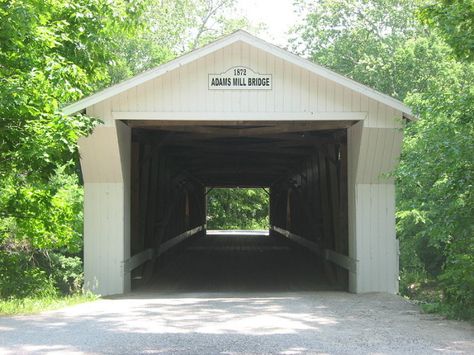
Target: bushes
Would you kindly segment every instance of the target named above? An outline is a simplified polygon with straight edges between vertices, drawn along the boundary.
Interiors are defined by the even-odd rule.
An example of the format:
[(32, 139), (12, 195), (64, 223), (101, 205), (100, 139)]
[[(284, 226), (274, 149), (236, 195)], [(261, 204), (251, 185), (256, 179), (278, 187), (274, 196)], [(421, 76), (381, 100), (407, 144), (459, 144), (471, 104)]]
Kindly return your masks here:
[(60, 294), (66, 295), (76, 293), (80, 291), (83, 283), (82, 260), (78, 257), (72, 256), (66, 256), (56, 252), (50, 253), (40, 251), (32, 252), (26, 249), (21, 250), (0, 250), (0, 299), (11, 298), (42, 297), (52, 296)]
[(73, 294), (81, 291), (83, 280), (83, 264), (81, 259), (76, 256), (68, 256), (57, 253), (53, 253), (49, 255), (50, 259), (50, 273), (56, 287), (58, 289), (64, 294)]
[(105, 2), (80, 0), (75, 1), (49, 0), (41, 1), (1, 1), (0, 10), (0, 175), (0, 297), (40, 297), (44, 295), (77, 290), (81, 283), (80, 260), (76, 257), (82, 247), (82, 189), (78, 182), (78, 164), (77, 140), (91, 132), (97, 121), (83, 115), (68, 117), (61, 113), (61, 105), (75, 101), (110, 82), (109, 68), (119, 57), (116, 52), (126, 38), (133, 37), (142, 25), (140, 19), (142, 7), (128, 1)]
[(454, 250), (448, 258), (443, 273), (439, 276), (440, 284), (444, 292), (445, 302), (448, 306), (445, 311), (449, 316), (458, 317), (465, 319), (474, 319), (474, 242), (471, 236), (471, 240), (462, 241), (457, 243), (452, 247), (459, 250)]
[(34, 265), (29, 255), (23, 252), (14, 252), (0, 251), (0, 298), (12, 298), (41, 297), (55, 294), (56, 290), (52, 278), (42, 269)]
[(401, 293), (412, 297), (410, 288), (418, 289), (416, 298), (431, 303), (430, 310), (437, 310), (451, 317), (468, 318), (474, 317), (474, 227), (471, 219), (474, 214), (473, 184), (474, 172), (474, 162), (472, 155), (474, 148), (474, 91), (471, 84), (474, 79), (474, 64), (456, 62), (452, 60), (451, 68), (444, 73), (438, 73), (436, 82), (425, 92), (411, 95), (408, 99), (420, 116), (420, 121), (407, 129), (401, 162), (398, 172), (397, 196), (398, 200), (397, 225), (401, 248), (401, 257), (400, 264), (403, 278), (410, 279), (411, 283), (402, 279)]
[(81, 289), (83, 281), (82, 262), (79, 257), (72, 257), (63, 255), (59, 253), (50, 253), (38, 252), (32, 253), (26, 250), (16, 251), (11, 251), (2, 250), (0, 253), (0, 299), (12, 298), (41, 297), (46, 297), (60, 294), (64, 295), (78, 293)]
[[(33, 185), (19, 180), (15, 186), (9, 179), (0, 189), (0, 206), (7, 206), (10, 213), (7, 217), (0, 217), (0, 298), (8, 298), (43, 297), (78, 292), (82, 285), (82, 262), (78, 254), (82, 247), (82, 190), (74, 173), (73, 164), (59, 167), (49, 179), (48, 183)], [(36, 210), (35, 215), (31, 214), (31, 210)]]

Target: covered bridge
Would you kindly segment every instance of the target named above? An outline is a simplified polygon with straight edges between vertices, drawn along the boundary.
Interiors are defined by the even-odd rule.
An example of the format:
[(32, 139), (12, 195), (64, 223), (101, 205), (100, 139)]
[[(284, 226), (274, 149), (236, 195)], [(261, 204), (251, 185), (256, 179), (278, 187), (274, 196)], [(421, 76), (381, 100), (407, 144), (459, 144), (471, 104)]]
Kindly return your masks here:
[(68, 114), (83, 112), (102, 119), (104, 123), (94, 129), (93, 133), (79, 142), (85, 193), (84, 210), (84, 262), (86, 288), (103, 295), (125, 293), (131, 288), (131, 274), (185, 240), (202, 237), (206, 228), (206, 190), (213, 187), (265, 187), (270, 195), (270, 213), (271, 235), (295, 241), (324, 263), (326, 271), (344, 285), (344, 289), (356, 293), (378, 291), (392, 293), (398, 292), (398, 247), (395, 231), (395, 192), (393, 178), (389, 175), (398, 162), (402, 140), (403, 119), (411, 119), (411, 110), (399, 101), (268, 43), (243, 31), (238, 31), (201, 48), (66, 107), (63, 111)]

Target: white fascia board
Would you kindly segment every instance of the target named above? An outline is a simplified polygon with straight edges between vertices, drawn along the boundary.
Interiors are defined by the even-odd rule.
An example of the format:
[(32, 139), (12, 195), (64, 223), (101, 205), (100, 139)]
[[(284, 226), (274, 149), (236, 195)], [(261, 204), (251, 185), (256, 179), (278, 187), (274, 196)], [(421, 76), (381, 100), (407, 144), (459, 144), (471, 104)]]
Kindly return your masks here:
[(155, 78), (234, 43), (240, 41), (246, 43), (311, 72), (348, 88), (402, 112), (410, 119), (414, 119), (411, 109), (400, 101), (328, 69), (267, 42), (252, 35), (242, 30), (240, 30), (230, 35), (219, 39), (205, 46), (177, 58), (156, 68), (152, 69), (83, 99), (63, 108), (62, 112), (67, 115), (75, 113), (85, 108), (107, 99), (138, 85)]
[(367, 116), (367, 112), (227, 112), (178, 112), (174, 111), (160, 112), (126, 112), (112, 111), (112, 118), (116, 120), (152, 120), (157, 121), (162, 120), (185, 121), (245, 121), (251, 122), (255, 121), (259, 122), (272, 121), (357, 121), (365, 120)]

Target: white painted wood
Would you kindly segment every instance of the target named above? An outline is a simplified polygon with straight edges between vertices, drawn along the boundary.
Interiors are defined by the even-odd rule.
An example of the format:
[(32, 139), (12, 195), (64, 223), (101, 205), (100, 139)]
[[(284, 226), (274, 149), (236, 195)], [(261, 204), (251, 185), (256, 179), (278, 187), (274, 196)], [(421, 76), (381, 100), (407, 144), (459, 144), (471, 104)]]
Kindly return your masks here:
[[(355, 181), (358, 169), (359, 169), (359, 162), (360, 148), (363, 126), (363, 122), (359, 122), (347, 129), (348, 161), (348, 239), (349, 255), (352, 259), (357, 260), (357, 244), (356, 240), (357, 236), (357, 229), (356, 231), (357, 223), (356, 209), (355, 192)], [(349, 271), (349, 291), (355, 293), (357, 292), (358, 280), (357, 267), (355, 271)]]
[[(348, 150), (349, 154), (348, 167), (349, 250), (349, 256), (357, 260), (356, 271), (349, 274), (349, 288), (351, 292), (359, 293), (364, 292), (383, 292), (394, 293), (398, 292), (398, 252), (395, 231), (395, 190), (393, 178), (386, 175), (395, 168), (399, 156), (402, 139), (402, 133), (400, 129), (394, 128), (375, 128), (365, 126), (368, 119), (378, 123), (375, 115), (355, 125), (348, 129)], [(390, 120), (386, 125), (391, 126)]]
[[(366, 127), (389, 128), (400, 128), (402, 113), (340, 84), (322, 77), (240, 41), (222, 49), (130, 89), (93, 106), (99, 117), (106, 117), (106, 120), (127, 119), (160, 119), (164, 114), (170, 119), (180, 119), (180, 116), (193, 116), (197, 120), (215, 119), (222, 120), (247, 120), (246, 115), (256, 119), (279, 120), (282, 115), (288, 115), (289, 119), (299, 119), (294, 116), (301, 115), (301, 119), (310, 119), (317, 115), (326, 115), (325, 119), (339, 119), (340, 113), (363, 112), (367, 115)], [(273, 78), (273, 90), (207, 90), (207, 74), (226, 70), (237, 65), (249, 66), (262, 73), (271, 73)], [(153, 107), (161, 109), (148, 110)], [(106, 125), (113, 126), (109, 121)]]
[(367, 112), (237, 112), (196, 112), (192, 111), (188, 112), (180, 112), (173, 111), (171, 112), (112, 112), (112, 118), (122, 120), (169, 120), (204, 121), (236, 121), (326, 121), (339, 121), (343, 120), (354, 121), (360, 121), (366, 119)]
[(91, 136), (80, 140), (79, 144), (84, 181), (84, 260), (85, 288), (95, 293), (103, 295), (117, 294), (127, 292), (130, 287), (130, 274), (124, 272), (123, 263), (130, 255), (130, 128), (118, 120), (115, 127), (97, 127)]
[(379, 128), (363, 127), (361, 134), (361, 138), (359, 148), (359, 154), (357, 161), (356, 183), (391, 183), (394, 181), (393, 172), (398, 163), (403, 136), (403, 132), (399, 129), (395, 128)]
[(393, 184), (356, 184), (355, 189), (355, 209), (357, 234), (355, 240), (355, 246), (357, 257), (357, 264), (356, 281), (351, 291), (358, 293), (371, 292), (383, 292), (394, 293), (398, 292), (398, 271), (397, 267), (398, 259), (397, 241), (395, 234), (395, 216), (394, 212), (395, 200), (395, 190)]
[[(289, 74), (297, 68), (326, 79), (332, 85), (340, 85), (353, 91), (364, 95), (376, 101), (405, 113), (406, 116), (412, 118), (411, 110), (401, 102), (387, 95), (383, 94), (323, 67), (266, 42), (243, 31), (238, 31), (230, 35), (180, 57), (156, 68), (141, 74), (63, 108), (63, 114), (72, 114), (122, 93), (146, 82), (163, 76), (192, 62), (199, 61), (206, 56), (211, 55), (222, 49), (230, 49), (235, 61), (242, 58), (238, 44), (243, 43), (251, 47), (250, 59), (252, 64), (261, 72), (264, 68), (264, 53), (270, 54), (281, 59), (288, 64)], [(328, 92), (330, 99), (335, 93), (335, 87), (330, 86)], [(300, 83), (299, 75), (291, 75), (290, 79)], [(256, 98), (266, 94), (257, 92)], [(229, 94), (236, 96), (235, 92)]]

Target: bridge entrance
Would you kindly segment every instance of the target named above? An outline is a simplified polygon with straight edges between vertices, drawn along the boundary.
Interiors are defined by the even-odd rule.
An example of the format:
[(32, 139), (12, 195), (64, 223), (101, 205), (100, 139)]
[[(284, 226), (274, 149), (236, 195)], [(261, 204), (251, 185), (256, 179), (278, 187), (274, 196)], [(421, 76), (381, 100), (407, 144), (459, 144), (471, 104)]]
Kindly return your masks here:
[[(218, 124), (211, 122), (175, 123), (127, 121), (132, 130), (132, 158), (131, 253), (144, 263), (130, 271), (137, 286), (149, 281), (160, 289), (170, 283), (186, 289), (197, 283), (197, 288), (257, 288), (262, 287), (316, 289), (347, 289), (349, 268), (347, 224), (347, 144), (346, 128), (353, 122), (255, 122)], [(207, 235), (207, 195), (213, 188), (240, 187), (265, 189), (269, 196), (269, 236), (243, 234), (231, 236), (225, 233)], [(207, 282), (196, 282), (203, 278)]]
[[(398, 162), (402, 141), (403, 120), (413, 120), (410, 109), (399, 101), (284, 50), (242, 31), (238, 31), (162, 65), (65, 107), (63, 114), (85, 113), (103, 120), (91, 135), (79, 141), (84, 189), (84, 262), (85, 288), (103, 295), (129, 292), (132, 278), (152, 276), (156, 265), (173, 255), (187, 246), (200, 258), (203, 248), (216, 251), (235, 246), (217, 247), (212, 238), (206, 239), (206, 187), (266, 187), (270, 198), (269, 233), (275, 244), (264, 246), (279, 248), (289, 245), (302, 249), (321, 265), (316, 267), (332, 283), (351, 292), (398, 292), (398, 245), (395, 232), (395, 188), (392, 173)], [(269, 265), (294, 265), (269, 256)], [(312, 274), (308, 266), (302, 266), (296, 273)], [(283, 274), (289, 266), (273, 272)], [(210, 258), (221, 258), (213, 253)], [(195, 272), (205, 272), (195, 267)]]

